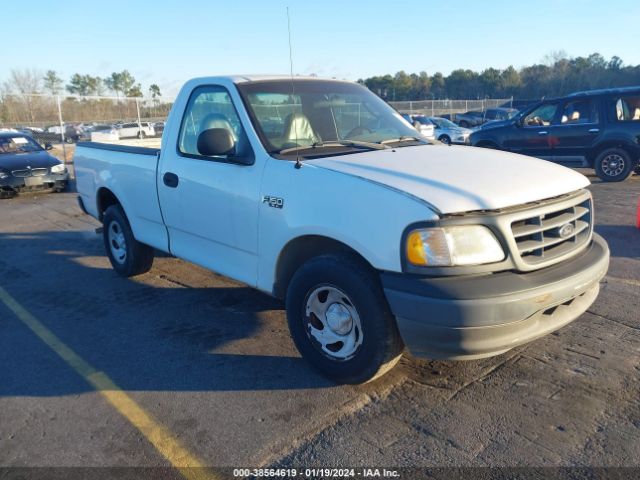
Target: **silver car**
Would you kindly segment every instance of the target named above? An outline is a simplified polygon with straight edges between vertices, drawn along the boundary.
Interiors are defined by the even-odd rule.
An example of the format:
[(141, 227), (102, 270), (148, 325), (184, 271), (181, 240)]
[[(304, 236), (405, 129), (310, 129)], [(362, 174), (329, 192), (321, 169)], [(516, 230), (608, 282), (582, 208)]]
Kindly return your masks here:
[(472, 131), (471, 129), (461, 127), (447, 119), (439, 117), (428, 117), (429, 121), (434, 124), (435, 130), (435, 138), (441, 142), (447, 144), (469, 144), (470, 142), (469, 138)]

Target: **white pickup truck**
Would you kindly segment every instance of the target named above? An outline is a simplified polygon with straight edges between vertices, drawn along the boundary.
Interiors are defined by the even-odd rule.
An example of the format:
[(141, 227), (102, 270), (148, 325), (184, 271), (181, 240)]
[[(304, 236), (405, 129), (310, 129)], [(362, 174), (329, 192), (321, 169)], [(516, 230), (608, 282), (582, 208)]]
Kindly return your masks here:
[(493, 150), (435, 144), (421, 137), (391, 108), (361, 85), (341, 81), (306, 78), (229, 76), (193, 79), (182, 88), (168, 118), (160, 150), (111, 144), (79, 143), (74, 155), (80, 207), (103, 223), (104, 244), (114, 270), (126, 277), (150, 270), (156, 248), (220, 273), (285, 300), (290, 333), (302, 356), (321, 372), (339, 382), (362, 383), (381, 375), (397, 362), (405, 347), (414, 355), (428, 358), (473, 359), (496, 355), (558, 329), (580, 316), (595, 301), (610, 255), (605, 241), (593, 232), (594, 214), (588, 179), (578, 173), (546, 161)]

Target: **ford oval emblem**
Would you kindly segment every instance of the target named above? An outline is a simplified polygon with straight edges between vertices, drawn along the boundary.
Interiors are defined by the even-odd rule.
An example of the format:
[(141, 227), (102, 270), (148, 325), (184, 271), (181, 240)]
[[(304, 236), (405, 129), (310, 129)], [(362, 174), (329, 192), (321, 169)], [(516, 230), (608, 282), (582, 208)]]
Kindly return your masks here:
[(561, 226), (558, 231), (561, 238), (566, 238), (571, 236), (574, 232), (575, 228), (573, 224), (572, 223), (568, 223)]

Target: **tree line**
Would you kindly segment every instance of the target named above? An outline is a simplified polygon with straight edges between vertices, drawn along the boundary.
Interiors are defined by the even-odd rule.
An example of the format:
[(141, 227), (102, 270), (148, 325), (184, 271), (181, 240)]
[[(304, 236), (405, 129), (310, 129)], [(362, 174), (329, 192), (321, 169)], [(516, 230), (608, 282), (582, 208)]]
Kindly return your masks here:
[(357, 81), (388, 101), (396, 101), (439, 99), (473, 99), (496, 98), (536, 99), (543, 97), (562, 96), (574, 91), (601, 88), (640, 85), (640, 65), (625, 65), (620, 57), (614, 56), (607, 60), (597, 52), (585, 57), (570, 57), (564, 52), (560, 51), (547, 55), (542, 63), (526, 66), (519, 69), (510, 66), (505, 69), (499, 69), (491, 67), (479, 72), (468, 69), (456, 69), (446, 76), (439, 72), (430, 75), (425, 72), (407, 74), (402, 70), (393, 75), (375, 76)]
[[(171, 103), (162, 101), (160, 87), (156, 84), (149, 85), (148, 94), (151, 100), (133, 100), (143, 97), (143, 90), (141, 85), (128, 70), (113, 73), (104, 78), (87, 74), (74, 73), (66, 83), (53, 69), (43, 73), (33, 69), (11, 70), (8, 78), (0, 84), (0, 126), (35, 126), (40, 127), (58, 123), (60, 113), (65, 122), (89, 122), (100, 121), (108, 123), (114, 121), (136, 118), (139, 110), (141, 115), (146, 118), (165, 118)], [(114, 96), (119, 100), (96, 98), (78, 98), (68, 95), (90, 96)], [(60, 95), (60, 104), (52, 97), (28, 94), (41, 94)]]
[[(47, 93), (55, 96), (66, 93), (83, 96), (102, 96), (113, 93), (116, 97), (144, 97), (142, 86), (128, 70), (113, 73), (105, 78), (88, 74), (74, 73), (66, 83), (55, 70), (48, 70), (44, 73), (31, 69), (11, 71), (8, 79), (0, 86), (3, 94), (19, 93), (24, 94), (36, 94)], [(162, 96), (158, 84), (150, 84), (147, 94), (155, 100)]]

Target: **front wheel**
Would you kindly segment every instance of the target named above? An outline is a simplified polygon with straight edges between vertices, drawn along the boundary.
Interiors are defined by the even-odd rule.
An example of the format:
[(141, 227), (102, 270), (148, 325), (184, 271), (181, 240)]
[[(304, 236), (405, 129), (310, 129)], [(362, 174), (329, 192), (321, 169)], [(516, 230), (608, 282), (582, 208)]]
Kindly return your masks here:
[(444, 144), (449, 145), (451, 144), (451, 140), (449, 136), (447, 135), (443, 135), (439, 137), (438, 140)]
[(114, 270), (120, 275), (124, 277), (129, 277), (141, 274), (150, 270), (152, 266), (154, 257), (154, 252), (153, 248), (139, 242), (135, 239), (127, 218), (122, 209), (119, 205), (113, 205), (107, 208), (103, 216), (103, 238), (107, 254)]
[(629, 155), (625, 150), (618, 148), (611, 148), (605, 150), (599, 154), (595, 161), (594, 165), (597, 176), (602, 180), (606, 182), (619, 182), (625, 180), (631, 173), (633, 169), (633, 163)]
[(144, 131), (140, 131), (138, 134), (138, 138), (141, 139), (147, 138), (146, 137), (146, 133)]
[(323, 255), (313, 258), (305, 263), (295, 274), (287, 290), (286, 307), (289, 328), (295, 344), (302, 356), (320, 373), (337, 382), (356, 384), (370, 381), (384, 374), (398, 362), (402, 353), (403, 345), (396, 324), (376, 275), (363, 261), (349, 253)]

